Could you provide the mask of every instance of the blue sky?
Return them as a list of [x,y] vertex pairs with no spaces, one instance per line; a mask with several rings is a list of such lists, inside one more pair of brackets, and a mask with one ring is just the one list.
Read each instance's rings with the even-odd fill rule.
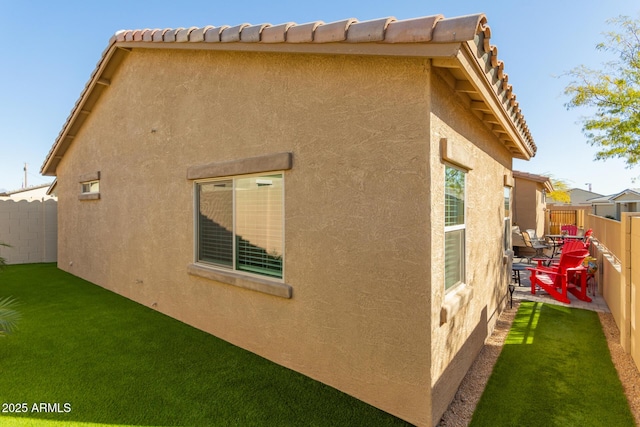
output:
[[0,46],[0,190],[20,189],[24,180],[23,165],[27,164],[29,185],[49,183],[53,178],[39,176],[40,167],[97,63],[111,36],[120,29],[161,28],[221,25],[322,21],[329,22],[350,18],[361,20],[393,16],[399,19],[438,14],[450,17],[476,13],[486,13],[492,32],[491,44],[496,46],[538,149],[538,155],[530,162],[514,161],[514,170],[550,175],[568,182],[571,187],[587,189],[587,183],[591,183],[593,192],[612,194],[630,187],[639,187],[640,167],[628,170],[620,160],[593,161],[596,149],[585,142],[578,119],[589,111],[566,110],[563,89],[570,81],[562,74],[581,64],[596,68],[609,59],[594,48],[603,38],[602,33],[614,29],[606,24],[607,19],[622,15],[640,18],[640,2],[636,0],[537,1],[533,2],[448,0],[418,1],[399,0],[377,1],[325,0],[316,2],[288,1],[271,2],[246,0],[242,2],[218,1],[113,0],[108,2],[66,1],[0,0],[0,23],[4,41]]

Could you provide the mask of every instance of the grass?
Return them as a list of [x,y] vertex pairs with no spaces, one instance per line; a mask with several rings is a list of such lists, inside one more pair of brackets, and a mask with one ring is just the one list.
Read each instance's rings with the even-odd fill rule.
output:
[[0,424],[15,426],[175,426],[179,425],[202,426],[407,426],[403,421],[347,395],[175,320],[59,270],[52,264],[11,265],[0,273],[0,296],[13,296],[19,299],[22,317],[15,333],[0,340]]
[[498,360],[472,419],[471,426],[636,426],[611,358],[597,313],[590,311],[540,303],[522,302]]

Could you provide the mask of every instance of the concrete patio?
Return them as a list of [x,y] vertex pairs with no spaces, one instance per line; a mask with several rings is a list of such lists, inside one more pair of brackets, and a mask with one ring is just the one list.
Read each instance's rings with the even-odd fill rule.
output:
[[[573,294],[569,293],[570,304],[566,304],[558,301],[553,298],[544,290],[538,289],[535,295],[531,294],[530,272],[527,269],[520,271],[520,286],[516,282],[513,297],[514,301],[519,300],[537,301],[552,304],[560,305],[568,307],[579,308],[600,312],[604,312],[609,313],[610,311],[603,297],[596,291],[594,296],[591,292],[587,294],[593,301],[589,303],[578,299]],[[515,257],[513,266],[534,267],[536,263],[528,264],[526,259]]]

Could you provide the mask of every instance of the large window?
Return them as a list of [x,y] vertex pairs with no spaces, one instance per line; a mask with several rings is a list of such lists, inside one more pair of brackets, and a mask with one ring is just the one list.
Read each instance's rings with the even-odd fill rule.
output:
[[465,172],[451,166],[446,166],[445,171],[445,290],[449,290],[458,284],[464,282],[465,278],[465,178]]
[[200,182],[196,182],[197,224],[197,239],[196,258],[198,262],[232,270],[279,278],[283,277],[283,255],[284,249],[283,226],[283,202],[284,188],[282,173],[254,176],[245,176]]

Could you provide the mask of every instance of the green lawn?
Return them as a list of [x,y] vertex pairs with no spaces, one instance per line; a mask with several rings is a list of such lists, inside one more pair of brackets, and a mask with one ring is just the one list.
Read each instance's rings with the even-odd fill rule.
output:
[[354,398],[108,291],[59,270],[53,264],[12,265],[0,273],[0,297],[10,295],[19,299],[22,318],[17,332],[0,340],[0,424],[15,426],[178,426],[407,426],[404,422]]
[[473,417],[471,426],[573,426],[634,427],[635,423],[614,366],[597,313],[590,311],[534,302],[522,302],[498,360]]

